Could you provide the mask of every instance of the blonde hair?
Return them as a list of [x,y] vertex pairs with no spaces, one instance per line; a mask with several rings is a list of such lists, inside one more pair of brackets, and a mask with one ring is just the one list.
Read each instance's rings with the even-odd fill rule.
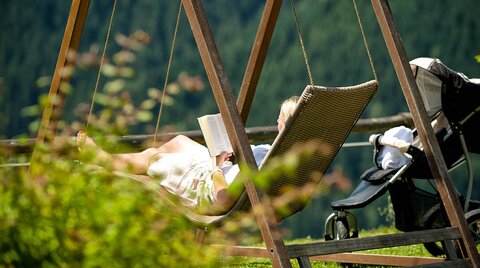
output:
[[282,102],[280,110],[280,114],[284,121],[285,122],[293,115],[293,111],[294,112],[297,105],[297,103],[300,98],[299,96],[293,96],[287,99]]

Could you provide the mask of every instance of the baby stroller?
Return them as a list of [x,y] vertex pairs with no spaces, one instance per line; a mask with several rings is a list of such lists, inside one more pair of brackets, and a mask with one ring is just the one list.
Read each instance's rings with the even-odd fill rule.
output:
[[[371,135],[370,141],[374,147],[374,160],[375,166],[365,171],[361,178],[361,182],[348,198],[332,202],[331,207],[334,211],[327,219],[325,225],[325,240],[337,240],[358,237],[357,221],[354,215],[346,210],[365,207],[388,191],[390,196],[395,216],[395,227],[402,232],[445,227],[449,226],[449,221],[434,182],[426,157],[416,132],[402,126],[388,131],[383,135]],[[443,156],[450,171],[462,164],[466,164],[468,175],[468,185],[465,195],[457,194],[464,208],[466,219],[476,244],[480,244],[480,201],[471,200],[473,177],[469,153],[480,153],[480,79],[469,79],[464,75],[450,69],[437,59],[419,58],[410,62],[419,89]],[[448,246],[442,243],[424,243],[425,247],[433,256],[445,255]]]

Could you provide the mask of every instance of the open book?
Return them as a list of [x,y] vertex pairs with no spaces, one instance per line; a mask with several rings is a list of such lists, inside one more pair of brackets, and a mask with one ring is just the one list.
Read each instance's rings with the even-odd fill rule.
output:
[[217,156],[224,152],[233,152],[233,149],[229,140],[227,132],[220,113],[214,114],[205,115],[201,117],[197,118],[202,132],[207,146],[211,157]]

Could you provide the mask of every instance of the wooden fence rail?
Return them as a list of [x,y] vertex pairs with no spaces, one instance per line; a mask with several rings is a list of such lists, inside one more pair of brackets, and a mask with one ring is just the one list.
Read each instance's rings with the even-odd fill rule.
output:
[[[410,113],[400,113],[396,115],[386,117],[376,118],[360,119],[355,126],[353,130],[354,133],[365,133],[383,131],[396,126],[403,125],[407,127],[413,127],[413,122]],[[6,152],[13,154],[28,154],[32,152],[36,139],[32,138],[33,139],[14,139],[0,140],[0,150]],[[276,136],[278,131],[276,126],[264,126],[260,127],[251,127],[246,129],[247,134],[251,142],[257,142],[272,141]],[[139,148],[153,139],[153,135],[132,135],[130,136],[124,136],[120,138],[121,142],[129,145],[135,148]],[[159,141],[165,141],[177,135],[182,134],[187,136],[203,144],[203,136],[200,130],[193,130],[189,131],[170,133],[164,133],[158,134],[157,139]],[[67,142],[59,142],[63,145],[71,145],[72,139],[68,138]]]

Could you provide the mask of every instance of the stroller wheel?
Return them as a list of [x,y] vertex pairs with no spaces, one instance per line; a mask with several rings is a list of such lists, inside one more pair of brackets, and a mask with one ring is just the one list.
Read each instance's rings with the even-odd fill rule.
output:
[[349,237],[349,228],[348,223],[345,218],[340,218],[342,219],[339,219],[335,222],[336,226],[336,230],[337,230],[335,239],[338,240],[348,239]]
[[358,236],[357,221],[355,216],[351,213],[347,211],[335,211],[327,218],[325,226],[326,233],[324,237],[326,241],[331,240],[340,240],[352,238],[357,238]]
[[[427,229],[449,227],[450,225],[447,215],[443,208],[438,204],[430,209],[425,215],[424,219],[424,228]],[[468,212],[465,215],[469,229],[472,235],[473,239],[478,251],[480,252],[480,209],[476,209]],[[430,242],[428,243],[424,243],[424,247],[426,248],[428,252],[434,256],[438,256],[445,255],[445,251],[441,243],[442,242]]]
[[474,242],[478,251],[480,252],[480,209],[476,209],[470,211],[465,214],[470,232],[471,232]]
[[[424,217],[423,226],[426,229],[430,229],[441,228],[450,226],[450,224],[443,207],[441,207],[439,203],[427,211]],[[424,244],[424,246],[428,252],[434,256],[440,256],[445,254],[445,252],[441,243],[442,242],[429,242]]]

